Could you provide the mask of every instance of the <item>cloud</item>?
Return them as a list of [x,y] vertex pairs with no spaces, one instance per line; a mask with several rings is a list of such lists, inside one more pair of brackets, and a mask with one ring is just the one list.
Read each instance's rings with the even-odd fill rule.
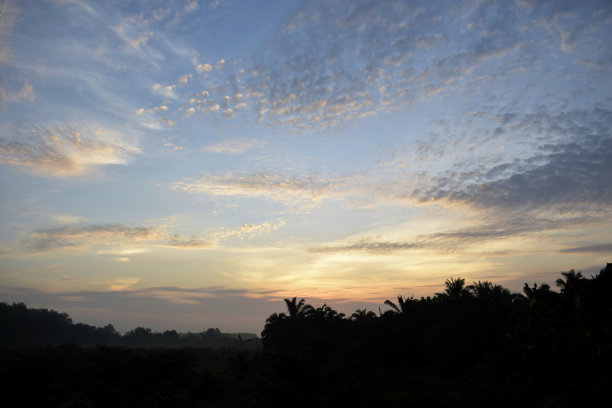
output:
[[120,242],[126,244],[137,244],[145,242],[153,242],[165,239],[165,234],[158,229],[142,227],[132,227],[122,224],[102,224],[100,225],[72,226],[67,226],[45,229],[35,230],[30,235],[21,245],[21,250],[32,253],[51,251],[57,249],[97,245],[115,245]]
[[129,278],[124,278],[116,279],[110,282],[109,285],[109,289],[112,291],[123,291],[137,284],[140,280],[139,278],[127,277]]
[[198,73],[209,72],[212,70],[212,65],[211,65],[207,63],[205,64],[199,64],[196,66],[196,70]]
[[172,186],[174,190],[196,193],[202,193],[215,196],[232,196],[259,197],[275,201],[282,201],[290,203],[303,202],[318,202],[326,198],[343,196],[351,192],[347,190],[348,180],[343,178],[326,178],[317,174],[302,176],[287,177],[278,173],[267,173],[240,175],[230,173],[224,176],[208,175],[196,180],[175,182]]
[[612,173],[609,169],[609,158],[612,154],[612,139],[607,135],[591,135],[569,143],[553,145],[543,147],[544,151],[538,161],[543,163],[531,169],[516,171],[495,180],[486,180],[487,177],[497,177],[499,167],[495,167],[483,176],[485,181],[479,182],[453,175],[451,179],[441,180],[423,194],[418,193],[422,202],[442,200],[466,203],[477,207],[488,208],[493,207],[501,209],[520,208],[530,209],[562,203],[566,205],[585,203],[612,206]]
[[183,85],[186,84],[192,80],[193,76],[190,74],[186,74],[179,77],[178,83]]
[[[568,211],[589,208],[592,213],[612,206],[612,175],[608,168],[608,159],[612,154],[612,111],[596,108],[552,113],[541,109],[535,113],[519,113],[515,111],[476,113],[467,117],[475,125],[464,131],[465,135],[455,134],[452,122],[440,125],[440,135],[435,135],[427,142],[404,146],[393,154],[389,163],[381,163],[365,172],[339,177],[310,174],[289,176],[279,172],[207,174],[200,178],[176,182],[172,187],[176,190],[202,193],[214,196],[232,196],[255,197],[292,204],[317,203],[327,199],[347,198],[365,205],[383,201],[403,205],[436,203],[463,204],[475,210],[504,212],[510,210],[533,211],[536,217],[542,209]],[[220,153],[239,154],[251,147],[250,142],[245,144],[240,140],[208,146],[203,150]],[[482,129],[476,121],[479,116],[484,116]],[[457,121],[466,120],[462,115]]]
[[[421,251],[433,251],[438,254],[458,253],[462,254],[471,253],[495,255],[505,255],[517,251],[516,247],[499,250],[496,245],[506,240],[518,237],[525,237],[584,226],[585,224],[598,222],[598,218],[587,214],[569,215],[515,211],[510,212],[506,211],[503,215],[495,212],[479,212],[480,219],[478,223],[471,226],[418,235],[401,240],[387,240],[369,237],[362,237],[338,244],[320,246],[308,248],[307,252],[318,254],[340,254],[347,253],[361,255],[387,255],[400,252]],[[610,245],[596,245],[592,247],[584,247],[585,252],[604,252]],[[570,248],[559,252],[574,252]],[[487,249],[492,245],[497,249],[491,250]],[[580,252],[582,248],[578,248],[576,252]]]
[[252,238],[262,234],[275,231],[283,227],[287,223],[283,220],[279,219],[273,222],[269,221],[259,224],[245,224],[236,229],[226,228],[222,228],[216,231],[206,234],[206,237],[188,236],[181,234],[174,234],[168,238],[167,245],[174,248],[191,249],[208,249],[217,248],[220,242],[226,241],[232,238],[236,238],[242,240]]
[[84,224],[90,221],[89,220],[89,219],[85,217],[81,216],[77,216],[69,214],[56,214],[52,216],[52,217],[55,222],[66,225],[66,224],[70,225],[77,224]]
[[126,141],[124,136],[117,132],[97,126],[90,126],[86,127],[74,125],[73,126],[45,128],[30,131],[26,133],[13,131],[13,135],[0,136],[0,163],[24,168],[36,174],[51,177],[71,177],[83,175],[98,167],[111,164],[126,164],[130,161],[132,156],[140,153],[140,149],[133,144]]
[[84,218],[71,216],[67,214],[62,214],[53,218],[57,221],[66,221],[68,225],[30,231],[25,239],[13,243],[12,247],[2,251],[0,255],[9,256],[35,254],[59,250],[79,248],[95,249],[96,254],[114,255],[112,259],[118,262],[130,262],[132,255],[145,253],[156,247],[179,249],[210,249],[217,248],[220,243],[232,239],[248,239],[278,230],[286,224],[285,220],[266,221],[259,224],[244,224],[237,228],[228,228],[224,227],[199,234],[188,235],[174,232],[172,222],[150,227],[134,227],[123,224],[77,224]]
[[198,9],[198,2],[196,1],[192,1],[185,6],[185,11],[189,13],[190,13]]
[[172,247],[182,248],[187,249],[204,249],[213,248],[217,246],[216,240],[208,240],[192,236],[193,237],[187,237],[183,235],[179,234],[173,234],[168,241],[168,245]]
[[9,93],[7,97],[7,102],[12,103],[16,102],[25,101],[34,102],[35,98],[35,94],[32,85],[26,82],[21,89],[14,93]]
[[259,148],[266,144],[263,140],[249,139],[235,139],[233,140],[229,140],[219,143],[212,145],[206,146],[202,149],[205,151],[214,153],[236,155],[245,153],[251,150]]
[[224,286],[198,287],[144,286],[138,277],[113,277],[104,283],[109,290],[87,291],[39,291],[27,288],[1,287],[0,293],[7,302],[24,302],[30,307],[43,307],[69,313],[74,322],[84,322],[101,327],[110,323],[122,333],[144,324],[154,330],[162,330],[174,329],[181,331],[199,332],[208,327],[218,327],[224,332],[260,332],[267,316],[284,308],[283,298],[289,296],[286,291],[261,289],[256,288],[246,289]]
[[357,253],[380,254],[387,254],[399,251],[403,251],[423,248],[425,246],[421,243],[411,242],[408,241],[404,242],[400,241],[396,242],[374,240],[365,238],[345,244],[336,246],[313,247],[308,249],[308,252],[315,253]]
[[427,140],[417,141],[393,151],[388,160],[377,169],[379,174],[387,175],[388,182],[380,185],[378,191],[387,199],[410,204],[442,203],[452,205],[465,205],[473,210],[506,212],[515,210],[539,212],[545,209],[557,209],[598,211],[612,205],[612,180],[606,164],[606,157],[612,153],[612,111],[595,106],[588,109],[557,110],[555,106],[530,108],[525,112],[515,105],[497,107],[489,106],[490,111],[478,111],[459,117],[454,121],[439,120],[432,129]]
[[169,226],[153,227],[132,227],[122,224],[78,225],[71,225],[31,231],[26,239],[13,245],[13,249],[6,248],[0,255],[33,254],[65,249],[102,246],[96,253],[101,254],[120,255],[112,259],[119,262],[130,262],[128,255],[140,254],[148,251],[147,246],[183,249],[210,249],[217,248],[220,242],[226,241],[232,238],[247,239],[266,233],[278,230],[287,223],[281,219],[274,221],[267,221],[261,224],[245,224],[236,229],[223,228],[207,233],[201,236],[168,233]]
[[195,108],[189,108],[186,110],[185,117],[189,117],[193,115],[196,111]]
[[612,254],[612,244],[598,244],[600,245],[594,245],[568,248],[558,251],[564,253],[607,253]]
[[244,224],[238,229],[224,229],[219,232],[211,234],[215,241],[224,240],[234,237],[240,239],[251,238],[266,233],[278,230],[279,229],[286,225],[286,221],[279,219],[274,222],[267,221],[261,224]]
[[[607,14],[594,12],[598,5],[583,8],[571,4],[535,3],[530,5],[531,12],[513,2],[497,3],[470,1],[441,7],[439,2],[384,2],[375,6],[368,0],[352,1],[339,0],[331,8],[328,1],[313,1],[301,4],[286,20],[268,43],[251,57],[231,63],[221,60],[215,64],[196,64],[197,73],[210,73],[223,67],[228,73],[224,76],[211,76],[210,104],[221,106],[217,113],[236,111],[236,106],[224,106],[224,97],[240,94],[252,109],[251,114],[261,121],[276,125],[304,129],[336,126],[413,103],[419,98],[442,98],[451,91],[460,90],[466,94],[479,93],[479,82],[487,84],[488,93],[497,93],[490,83],[494,79],[498,84],[511,77],[516,80],[524,67],[549,66],[551,50],[569,43],[581,45],[581,54],[576,61],[598,61],[608,59],[604,46],[596,46],[610,31]],[[556,35],[546,32],[545,41],[533,42],[532,38],[542,37],[542,20],[555,27]],[[568,31],[568,35],[558,36],[559,26]],[[208,114],[216,111],[199,109]]]

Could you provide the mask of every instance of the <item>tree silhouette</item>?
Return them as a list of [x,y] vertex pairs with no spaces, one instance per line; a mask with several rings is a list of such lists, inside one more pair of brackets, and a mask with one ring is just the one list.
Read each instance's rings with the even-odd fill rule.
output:
[[451,277],[445,281],[445,290],[443,293],[439,293],[435,294],[439,297],[453,300],[457,300],[470,295],[469,290],[465,286],[465,279],[459,277],[455,278]]
[[351,320],[356,321],[362,322],[371,320],[376,318],[376,314],[372,311],[368,311],[365,309],[357,309],[351,316]]
[[523,289],[523,291],[525,294],[526,299],[530,301],[533,299],[536,299],[539,295],[540,297],[543,293],[547,293],[550,292],[550,286],[547,284],[542,284],[539,288],[537,283],[534,283],[532,288],[526,283],[525,282]]
[[560,289],[561,293],[568,301],[572,303],[575,309],[580,309],[582,303],[581,296],[581,282],[585,280],[581,272],[577,272],[573,269],[569,271],[560,273],[566,279],[560,278],[556,279],[556,284]]
[[[374,312],[358,309],[348,318],[327,305],[314,308],[298,298],[285,299],[286,312],[272,314],[266,321],[260,349],[248,351],[232,347],[231,337],[213,328],[199,333],[155,332],[140,326],[121,337],[111,325],[101,328],[72,322],[66,314],[0,303],[0,373],[4,406],[170,406],[177,407],[216,406],[372,406],[414,403],[482,407],[496,400],[499,406],[597,406],[596,402],[608,399],[612,378],[612,265],[608,264],[597,276],[587,279],[574,270],[562,273],[558,293],[545,284],[524,284],[523,295],[513,294],[501,286],[484,280],[466,286],[463,278],[448,278],[445,292],[420,300],[398,296],[396,301],[384,301],[390,309],[379,317]],[[573,305],[576,296],[581,302],[579,310]]]
[[305,304],[305,300],[301,299],[298,303],[296,297],[294,297],[290,300],[286,298],[283,300],[286,304],[290,319],[291,318],[295,318],[306,315],[313,310],[312,306]]
[[315,309],[306,304],[305,308],[311,308],[308,312],[310,316],[320,320],[331,321],[339,319],[342,319],[346,316],[342,313],[339,313],[335,310],[329,306],[324,304],[320,307]]
[[505,289],[500,285],[494,284],[488,281],[483,282],[479,281],[477,282],[473,282],[473,284],[466,287],[466,290],[471,294],[477,299],[482,301],[486,301],[495,303],[499,303],[510,302],[513,298],[509,290]]
[[397,304],[389,300],[385,300],[384,304],[392,308],[395,313],[403,316],[407,316],[410,310],[410,306],[414,300],[412,297],[408,298],[405,298],[401,295],[397,297]]

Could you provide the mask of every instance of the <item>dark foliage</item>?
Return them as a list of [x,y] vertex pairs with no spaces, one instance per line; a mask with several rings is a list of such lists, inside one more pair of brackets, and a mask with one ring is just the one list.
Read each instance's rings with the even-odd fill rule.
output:
[[106,345],[113,345],[131,347],[207,347],[215,348],[224,347],[237,347],[250,348],[257,347],[257,340],[255,335],[244,333],[240,335],[223,333],[217,328],[210,328],[200,333],[179,333],[174,330],[167,330],[161,333],[155,332],[148,328],[138,327],[129,331],[122,336],[110,324],[100,328],[81,323],[74,324],[67,314],[45,309],[31,309],[20,303],[10,305],[0,302],[0,346],[9,347],[30,347],[69,344],[83,346]]
[[[428,298],[397,297],[397,302],[386,300],[389,310],[377,313],[359,309],[348,318],[326,305],[316,308],[297,298],[285,299],[288,313],[275,313],[268,318],[261,338],[263,347],[245,348],[244,342],[221,348],[183,347],[226,338],[217,328],[186,336],[170,330],[159,334],[141,326],[121,336],[110,325],[102,328],[72,323],[67,315],[47,310],[28,309],[23,305],[0,305],[0,343],[0,380],[4,388],[4,406],[92,407],[121,406],[139,407],[258,406],[387,406],[393,404],[482,407],[487,406],[596,406],[611,399],[608,393],[612,380],[612,263],[589,279],[574,271],[564,272],[557,282],[559,293],[546,284],[525,284],[522,294],[513,294],[501,286],[485,281],[466,285],[464,278],[447,279],[445,291]],[[106,344],[88,348],[66,344]],[[45,342],[56,346],[40,347]]]
[[302,314],[291,313],[295,300],[286,300],[290,315],[274,314],[268,318],[262,336],[266,359],[271,362],[270,381],[274,386],[274,405],[336,406],[349,403],[359,406],[399,403],[465,406],[512,406],[526,403],[530,406],[588,406],[598,401],[610,400],[607,389],[612,383],[612,264],[608,264],[597,276],[587,279],[575,271],[564,272],[557,282],[560,292],[553,292],[548,285],[525,284],[524,294],[513,294],[499,285],[480,281],[466,286],[464,278],[447,279],[445,291],[433,297],[417,299],[398,296],[397,302],[386,300],[389,310],[379,315],[360,309],[347,319],[326,307],[315,309],[301,301]]

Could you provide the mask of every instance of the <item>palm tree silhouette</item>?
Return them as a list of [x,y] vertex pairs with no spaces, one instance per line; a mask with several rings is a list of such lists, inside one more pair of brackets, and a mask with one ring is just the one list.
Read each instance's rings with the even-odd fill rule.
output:
[[396,304],[389,300],[385,300],[384,304],[391,307],[395,313],[404,316],[408,315],[409,309],[411,303],[414,299],[412,297],[408,298],[404,298],[400,294],[397,298],[398,303]]
[[539,288],[536,282],[533,285],[533,287],[531,287],[526,283],[525,282],[523,289],[524,294],[525,292],[525,297],[530,301],[533,299],[535,299],[540,295],[544,293],[548,293],[550,290],[550,286],[547,284],[542,284]]
[[510,301],[512,297],[510,291],[497,284],[494,284],[488,281],[483,282],[479,281],[474,283],[471,285],[467,286],[467,290],[474,295],[477,299],[486,300],[493,302]]
[[367,311],[366,309],[357,309],[351,316],[351,320],[356,321],[358,321],[362,322],[377,318],[375,313],[371,311]]
[[453,299],[459,299],[464,297],[470,294],[469,290],[465,286],[465,279],[459,277],[455,278],[451,278],[445,281],[445,291],[442,293],[437,293],[436,295],[443,298]]
[[556,285],[560,288],[561,294],[565,296],[568,299],[573,302],[575,308],[578,309],[581,307],[580,291],[581,287],[581,281],[585,280],[581,272],[576,272],[573,268],[569,271],[560,273],[565,277],[565,281],[562,277],[556,280]]
[[310,308],[304,313],[308,313],[309,316],[313,316],[318,319],[330,321],[344,318],[344,313],[339,313],[335,310],[329,306],[324,303],[322,306],[316,309],[308,305],[305,306],[305,308]]
[[581,272],[576,272],[573,268],[569,271],[560,273],[567,279],[560,278],[556,280],[556,285],[561,288],[561,293],[564,293],[568,291],[576,289],[576,282],[584,279],[584,278]]
[[290,319],[291,318],[295,318],[299,316],[303,316],[307,314],[312,310],[312,306],[304,304],[306,300],[302,299],[298,302],[296,297],[294,297],[290,300],[286,298],[284,300],[286,304]]

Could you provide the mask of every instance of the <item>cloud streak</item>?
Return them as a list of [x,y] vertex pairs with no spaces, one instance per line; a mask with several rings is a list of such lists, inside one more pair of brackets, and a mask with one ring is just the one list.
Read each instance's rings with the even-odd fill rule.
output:
[[[578,215],[561,216],[554,216],[546,212],[526,214],[520,211],[504,213],[502,217],[499,213],[481,213],[483,220],[475,225],[463,228],[446,230],[429,234],[417,235],[404,240],[383,240],[379,238],[365,237],[354,239],[344,243],[313,247],[309,248],[305,251],[316,254],[339,254],[378,255],[383,256],[398,253],[418,251],[432,251],[438,253],[455,254],[482,253],[489,245],[518,237],[528,237],[538,233],[544,235],[550,232],[559,231],[582,226],[586,224],[598,222],[601,216]],[[559,251],[568,253],[589,252],[605,252],[609,245],[583,247]],[[505,255],[514,251],[510,249],[500,251],[496,250],[490,253],[498,255]]]
[[607,253],[612,254],[612,244],[602,244],[598,245],[593,245],[577,247],[569,248],[564,249],[559,252],[564,253]]
[[36,174],[45,176],[62,178],[80,176],[86,174],[99,167],[112,164],[127,164],[133,156],[141,152],[140,148],[133,144],[126,142],[121,134],[98,126],[71,126],[59,127],[43,128],[24,133],[14,129],[12,136],[0,136],[0,163],[23,168]]
[[350,193],[346,188],[348,180],[343,178],[327,178],[316,174],[299,177],[287,177],[278,173],[269,172],[256,174],[235,175],[231,173],[222,176],[208,175],[196,180],[175,182],[172,187],[174,190],[195,193],[202,193],[214,196],[234,196],[264,198],[268,200],[291,203],[318,202],[326,198],[343,196]]
[[203,147],[204,151],[213,153],[234,155],[243,154],[249,151],[260,148],[265,145],[265,142],[261,140],[247,139],[237,139],[233,140],[230,140],[207,146]]
[[[110,247],[120,246],[122,249],[105,249],[97,250],[97,254],[123,255],[113,259],[120,262],[129,262],[130,258],[124,256],[147,252],[147,247],[162,247],[180,249],[210,249],[217,248],[220,243],[233,239],[243,240],[279,230],[287,223],[283,220],[279,219],[275,221],[267,221],[260,224],[245,224],[236,229],[228,228],[222,228],[198,235],[188,235],[170,232],[171,226],[167,225],[154,227],[134,227],[123,224],[111,224],[69,225],[31,231],[26,239],[15,243],[12,250],[1,251],[0,255],[4,256],[47,253],[52,251],[77,248]],[[62,221],[67,217],[61,216]]]
[[42,252],[58,249],[74,247],[81,247],[87,245],[124,243],[125,244],[135,244],[147,242],[158,241],[164,239],[165,234],[157,229],[142,227],[132,227],[122,224],[103,224],[101,225],[73,226],[68,226],[37,230],[31,233],[29,237],[23,244],[23,250],[33,253]]

